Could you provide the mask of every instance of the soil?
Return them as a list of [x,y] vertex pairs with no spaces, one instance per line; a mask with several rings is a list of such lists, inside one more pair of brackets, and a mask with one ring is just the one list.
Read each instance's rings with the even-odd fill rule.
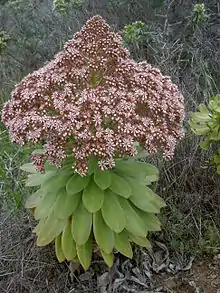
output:
[[220,293],[220,255],[217,255],[214,260],[214,262],[206,260],[199,262],[195,263],[192,268],[189,272],[182,273],[178,276],[172,277],[168,277],[165,281],[161,280],[164,285],[172,291],[170,292],[181,293]]

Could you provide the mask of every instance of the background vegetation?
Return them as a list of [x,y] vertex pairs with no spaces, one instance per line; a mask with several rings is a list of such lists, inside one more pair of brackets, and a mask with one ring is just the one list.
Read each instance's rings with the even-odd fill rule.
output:
[[[171,75],[172,79],[181,89],[184,95],[187,114],[185,128],[186,135],[177,148],[174,159],[166,163],[158,156],[151,160],[160,168],[161,176],[157,191],[168,203],[161,216],[163,227],[162,233],[152,235],[152,239],[165,243],[174,259],[184,263],[191,256],[214,256],[220,250],[220,180],[213,167],[209,163],[209,153],[203,152],[199,147],[200,139],[190,131],[187,121],[190,111],[194,111],[201,102],[207,103],[210,97],[220,92],[220,6],[218,1],[206,0],[202,6],[200,2],[189,0],[142,0],[138,1],[128,0],[79,1],[69,0],[0,0],[0,104],[4,103],[9,97],[14,85],[30,72],[39,68],[61,49],[63,45],[84,23],[92,15],[99,14],[106,18],[114,30],[120,31],[123,36],[125,46],[129,48],[133,58],[137,60],[145,60],[160,68],[164,74]],[[32,219],[22,206],[28,192],[23,186],[23,176],[18,167],[28,158],[29,148],[21,149],[11,143],[5,128],[0,123],[0,286],[7,292],[70,292],[70,282],[66,276],[67,264],[57,265],[54,254],[50,249],[36,249],[31,235]],[[42,278],[48,282],[53,281],[54,290],[47,291],[48,283],[43,283]],[[55,283],[62,279],[62,286]]]

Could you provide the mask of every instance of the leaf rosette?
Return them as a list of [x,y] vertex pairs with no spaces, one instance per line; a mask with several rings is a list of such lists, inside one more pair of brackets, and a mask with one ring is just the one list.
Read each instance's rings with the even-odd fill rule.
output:
[[55,241],[55,248],[57,259],[61,262],[65,260],[69,260],[79,261],[84,269],[88,269],[92,258],[93,242],[99,247],[100,252],[109,267],[113,264],[114,251],[118,251],[127,257],[132,258],[132,242],[147,248],[151,245],[146,237],[149,231],[160,231],[160,223],[156,215],[165,204],[163,200],[148,187],[153,182],[158,181],[158,172],[157,168],[149,164],[132,160],[117,159],[115,167],[111,170],[101,171],[98,164],[94,164],[86,176],[81,176],[73,172],[72,168],[72,164],[67,161],[60,169],[46,165],[45,172],[41,174],[36,172],[32,162],[24,165],[20,168],[29,173],[26,183],[27,186],[35,186],[39,189],[31,195],[27,200],[26,207],[32,210],[35,218],[39,222],[34,231],[37,236],[37,246],[44,246]]

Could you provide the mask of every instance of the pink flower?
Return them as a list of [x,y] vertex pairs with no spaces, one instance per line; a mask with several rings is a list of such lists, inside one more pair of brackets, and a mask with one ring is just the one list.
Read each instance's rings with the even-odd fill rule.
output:
[[133,156],[136,152],[133,142],[138,141],[149,153],[153,153],[160,149],[164,151],[164,156],[168,158],[172,157],[177,141],[183,136],[182,123],[184,116],[183,98],[176,85],[171,82],[170,78],[161,74],[160,70],[145,62],[138,63],[129,58],[129,53],[122,45],[122,39],[118,34],[111,32],[106,22],[99,16],[95,16],[88,21],[81,31],[75,34],[74,38],[66,43],[63,51],[57,54],[54,59],[45,66],[24,78],[14,89],[11,101],[5,104],[2,113],[2,119],[8,128],[13,140],[22,145],[30,141],[34,143],[41,142],[45,143],[45,153],[42,159],[35,157],[34,162],[39,170],[43,170],[43,162],[47,159],[59,167],[70,149],[75,157],[73,169],[80,174],[85,174],[88,168],[88,158],[93,155],[98,157],[100,169],[114,168],[114,157]]

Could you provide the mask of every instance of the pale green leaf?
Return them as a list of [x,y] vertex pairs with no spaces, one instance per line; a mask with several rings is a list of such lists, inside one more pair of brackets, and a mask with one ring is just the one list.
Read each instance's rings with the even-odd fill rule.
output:
[[87,270],[89,267],[91,262],[92,254],[92,240],[90,237],[87,242],[85,244],[81,245],[76,245],[77,255],[80,262],[84,269],[85,270]]
[[76,250],[76,244],[72,237],[71,228],[71,223],[68,219],[64,229],[62,233],[61,243],[62,245],[62,249],[66,259],[69,261],[74,259],[75,258],[77,253]]
[[26,183],[25,185],[29,187],[37,186],[41,185],[47,181],[49,179],[56,175],[56,172],[54,171],[48,171],[44,173],[40,173],[32,174],[28,175],[28,180],[27,178]]
[[48,217],[44,219],[41,219],[38,225],[40,225],[35,228],[35,233],[36,233],[38,237],[37,240],[37,245],[39,246],[43,246],[47,245],[53,241],[63,230],[65,226],[66,222],[65,220],[59,220],[55,218],[53,211],[52,211]]
[[25,207],[29,209],[34,208],[39,204],[42,198],[42,193],[41,189],[39,189],[28,198],[25,204]]
[[101,210],[103,218],[106,223],[114,232],[118,233],[122,231],[125,228],[126,222],[123,210],[118,201],[117,197],[118,196],[109,190],[108,189],[105,193],[104,202]]
[[108,254],[113,250],[114,243],[114,239],[112,230],[108,227],[104,221],[100,210],[94,214],[93,215],[93,230],[95,239],[97,243],[101,250]]
[[55,251],[57,258],[60,263],[64,261],[65,259],[64,253],[63,253],[61,245],[61,233],[60,235],[56,237],[55,242]]
[[34,174],[39,173],[36,169],[36,167],[32,164],[34,163],[25,163],[27,164],[23,164],[20,168],[21,170],[26,172]]
[[100,250],[102,256],[105,262],[108,266],[110,268],[112,267],[114,258],[113,252],[112,252],[108,254],[106,253],[102,250]]
[[152,183],[153,182],[158,181],[159,177],[159,173],[158,169],[154,166],[150,164],[143,162],[137,162],[130,160],[117,160],[115,169],[116,173],[124,177],[125,176],[134,178],[138,181],[146,185],[148,185]]
[[49,179],[42,185],[42,189],[46,191],[47,192],[55,192],[55,193],[59,191],[61,187],[67,186],[66,185],[67,183],[70,178],[71,177],[72,177],[73,172],[69,166],[65,166],[62,170],[61,168],[58,173],[53,177]]
[[129,201],[123,198],[118,196],[118,199],[120,204],[123,209],[125,215],[126,221],[126,229],[130,232],[137,236],[145,237],[147,233],[146,230],[145,226],[143,221],[135,211],[129,203]]
[[89,183],[84,189],[82,198],[84,205],[89,212],[92,213],[96,212],[97,211],[102,207],[104,199],[104,191],[98,187],[94,181],[92,180],[91,179]]
[[130,178],[126,178],[126,180],[129,184],[131,188],[132,192],[132,194],[129,199],[132,203],[140,209],[147,212],[154,213],[158,213],[160,212],[160,208],[165,206],[165,204],[163,200],[149,188],[146,186],[140,184],[134,179]]
[[152,213],[145,212],[135,207],[133,207],[134,209],[141,218],[143,221],[145,225],[147,231],[160,231],[161,229],[161,224],[157,216]]
[[95,171],[95,168],[96,170],[98,164],[98,160],[95,156],[91,156],[89,159],[88,166],[88,175],[92,175]]
[[50,213],[51,212],[54,205],[56,201],[57,195],[56,193],[43,193],[42,196],[42,198],[36,208],[34,212],[34,216],[36,220],[47,217]]
[[111,184],[111,175],[109,171],[102,171],[98,169],[96,169],[94,175],[94,179],[96,183],[100,188],[104,190],[108,188]]
[[121,231],[123,232],[119,233],[120,234],[114,233],[114,239],[115,243],[114,245],[117,251],[124,255],[125,256],[129,258],[131,258],[133,257],[133,253],[132,248],[129,241],[128,237],[128,233],[126,231]]
[[144,237],[140,237],[136,236],[131,233],[129,233],[129,237],[131,240],[133,242],[140,246],[147,248],[150,248],[151,246],[151,245],[148,239]]
[[75,194],[81,191],[88,185],[90,178],[90,176],[81,176],[77,174],[74,174],[68,181],[66,187],[67,193],[74,194]]
[[32,155],[36,154],[41,155],[45,154],[45,151],[42,149],[36,149],[31,153]]
[[109,188],[115,193],[120,195],[121,196],[125,198],[129,198],[131,194],[131,189],[129,185],[123,178],[112,172],[111,173],[111,184]]
[[81,200],[81,193],[73,194],[67,194],[66,189],[65,187],[64,187],[60,189],[57,195],[57,198],[54,207],[54,211],[56,218],[61,219],[66,219],[71,215],[73,214]]
[[72,234],[73,238],[78,245],[82,245],[86,243],[91,233],[92,221],[92,214],[88,212],[88,211],[84,206],[82,200],[76,209],[72,217],[72,225],[71,230],[72,228]]

